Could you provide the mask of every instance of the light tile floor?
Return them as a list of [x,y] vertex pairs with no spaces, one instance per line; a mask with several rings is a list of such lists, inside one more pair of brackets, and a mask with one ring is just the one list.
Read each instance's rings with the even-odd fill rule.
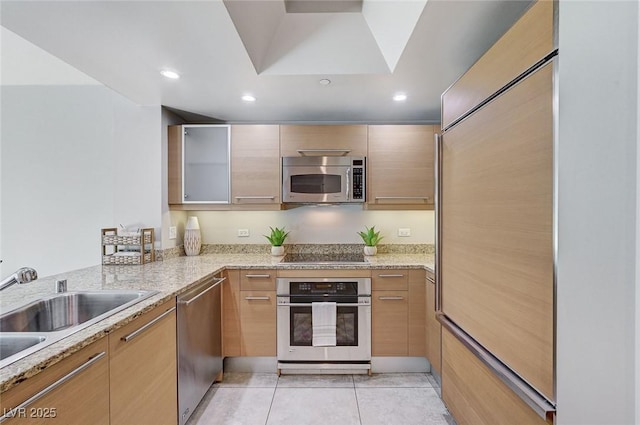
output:
[[456,425],[439,397],[440,388],[431,375],[423,373],[410,373],[362,375],[282,375],[259,373],[226,373],[223,382],[214,384],[186,425],[302,425],[328,424],[335,425]]

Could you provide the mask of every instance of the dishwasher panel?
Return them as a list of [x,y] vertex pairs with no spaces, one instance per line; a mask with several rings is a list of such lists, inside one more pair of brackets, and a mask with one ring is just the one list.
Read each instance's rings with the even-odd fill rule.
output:
[[178,357],[178,416],[180,425],[185,424],[222,369],[221,298],[221,284],[224,278],[214,278],[177,298],[177,335]]

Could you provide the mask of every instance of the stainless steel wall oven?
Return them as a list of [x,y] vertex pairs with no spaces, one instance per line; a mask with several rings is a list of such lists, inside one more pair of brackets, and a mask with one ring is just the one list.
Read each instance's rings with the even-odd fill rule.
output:
[[[370,370],[371,352],[371,280],[367,278],[277,278],[277,354],[279,371],[296,369],[301,370]],[[335,345],[325,346],[313,346],[313,303],[335,303]]]

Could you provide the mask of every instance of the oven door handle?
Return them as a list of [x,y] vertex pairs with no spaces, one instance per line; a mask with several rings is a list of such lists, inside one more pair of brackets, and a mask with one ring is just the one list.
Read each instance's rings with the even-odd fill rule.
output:
[[[311,307],[313,303],[278,303],[277,305],[279,306],[290,307]],[[370,304],[348,303],[338,303],[340,302],[336,303],[337,307],[368,307],[372,306]]]

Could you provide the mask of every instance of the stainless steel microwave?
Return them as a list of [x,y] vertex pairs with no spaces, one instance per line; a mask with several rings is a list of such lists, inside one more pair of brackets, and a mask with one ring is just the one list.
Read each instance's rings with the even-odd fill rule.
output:
[[283,195],[283,202],[290,203],[361,203],[365,202],[366,162],[366,157],[330,156],[311,156],[307,157],[282,157]]

